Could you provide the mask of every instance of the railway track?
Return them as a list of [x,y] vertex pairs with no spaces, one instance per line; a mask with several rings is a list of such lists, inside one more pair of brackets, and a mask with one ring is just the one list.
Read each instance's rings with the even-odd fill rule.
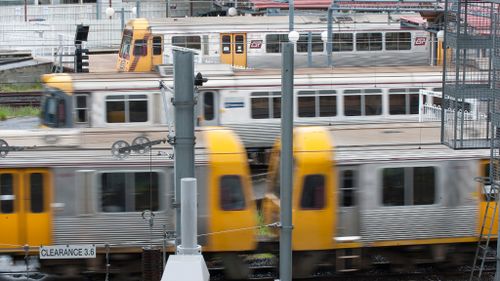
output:
[[41,100],[43,93],[42,91],[31,91],[27,92],[0,92],[0,106],[22,107],[27,106],[38,107],[40,106]]

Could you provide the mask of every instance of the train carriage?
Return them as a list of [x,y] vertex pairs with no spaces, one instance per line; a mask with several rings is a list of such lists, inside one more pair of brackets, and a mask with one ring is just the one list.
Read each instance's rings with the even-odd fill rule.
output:
[[[173,157],[183,157],[173,155],[172,147],[165,144],[143,154],[132,152],[128,158],[118,159],[113,157],[107,139],[95,144],[83,143],[72,147],[55,146],[37,147],[32,150],[9,152],[0,162],[0,224],[5,231],[0,232],[0,253],[22,253],[26,245],[32,253],[36,253],[40,246],[57,245],[95,244],[101,261],[108,245],[112,256],[118,253],[130,255],[124,268],[112,263],[113,268],[124,272],[140,272],[140,267],[133,267],[141,260],[136,255],[142,252],[142,247],[162,247],[164,230],[173,231],[175,226],[173,201],[174,191],[174,178]],[[208,128],[196,134],[195,173],[198,180],[198,229],[201,235],[199,241],[205,253],[219,253],[229,255],[254,250],[256,246],[255,230],[257,215],[252,192],[247,158],[238,137],[228,130],[220,128]],[[87,263],[76,260],[63,267],[59,266],[60,261],[42,260],[42,270],[72,271],[70,264],[84,267]],[[39,139],[18,131],[16,135],[0,134],[11,145],[19,144],[18,139],[23,139],[26,143],[37,144]],[[154,223],[150,232],[148,217],[150,211],[154,212]],[[125,137],[125,135],[108,135],[109,138]],[[101,272],[105,267],[103,263],[97,266]],[[136,137],[136,133],[128,133],[129,138]],[[85,270],[77,267],[80,272]]]
[[[451,261],[472,257],[483,221],[487,200],[486,191],[475,181],[475,177],[488,175],[490,150],[452,150],[439,142],[440,130],[438,126],[406,123],[387,125],[346,125],[329,128],[311,127],[299,127],[294,130],[293,225],[292,247],[296,254],[297,265],[294,269],[297,275],[314,273],[314,266],[300,267],[304,259],[313,259],[317,265],[321,259],[329,258],[339,272],[358,270],[371,265],[375,254],[386,258],[387,262],[397,265]],[[265,222],[270,223],[277,220],[279,207],[279,147],[276,145],[271,161],[269,176],[269,185],[263,203]],[[495,239],[497,235],[496,218],[486,220],[486,230],[493,223],[492,233]]]
[[[135,19],[128,22],[124,30],[116,67],[118,71],[131,72],[153,71],[155,65],[173,63],[172,49],[176,47],[189,49],[195,52],[199,63],[222,63],[241,68],[275,68],[281,66],[281,43],[288,41],[288,16],[240,16],[238,17],[203,17],[195,18]],[[393,12],[389,15],[380,13],[360,13],[342,15],[334,18],[332,41],[333,66],[429,65],[430,61],[432,45],[430,32],[424,30],[424,26],[411,27],[403,24],[406,18],[420,18],[424,22],[420,15],[414,13],[398,14]],[[320,34],[328,29],[325,17],[313,16],[296,16],[294,29],[301,34],[296,46],[295,63],[296,67],[306,67],[312,65],[316,67],[327,67],[327,47]]]
[[[304,125],[329,125],[345,123],[364,123],[417,121],[423,105],[441,106],[441,98],[428,94],[420,94],[420,90],[441,92],[442,72],[434,67],[373,67],[375,68],[297,69],[294,81],[295,85],[294,116],[295,124]],[[166,128],[167,116],[162,96],[159,86],[160,79],[172,87],[172,78],[160,76],[154,73],[102,73],[97,75],[91,74],[60,74],[44,75],[43,80],[45,90],[41,122],[45,126],[55,128],[84,128],[88,132],[94,128],[119,128],[126,129],[149,127]],[[209,79],[203,86],[198,88],[196,111],[199,126],[221,126],[233,129],[242,139],[246,148],[270,148],[279,131],[281,98],[281,77],[276,70],[253,70],[229,71],[221,69],[216,69],[204,75]],[[465,109],[473,113],[476,109],[476,105],[464,101]],[[169,92],[167,100],[173,96]]]

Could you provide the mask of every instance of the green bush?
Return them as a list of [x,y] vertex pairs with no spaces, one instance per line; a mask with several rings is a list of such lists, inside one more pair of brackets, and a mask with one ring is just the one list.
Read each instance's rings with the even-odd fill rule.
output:
[[37,107],[18,107],[0,106],[0,120],[6,120],[7,118],[18,117],[34,117],[39,116],[41,110]]

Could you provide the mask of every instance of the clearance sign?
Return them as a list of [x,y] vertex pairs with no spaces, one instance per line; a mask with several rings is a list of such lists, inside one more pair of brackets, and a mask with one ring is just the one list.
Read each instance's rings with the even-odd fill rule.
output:
[[55,246],[40,246],[39,257],[41,259],[79,259],[96,258],[96,249],[95,245],[59,245]]

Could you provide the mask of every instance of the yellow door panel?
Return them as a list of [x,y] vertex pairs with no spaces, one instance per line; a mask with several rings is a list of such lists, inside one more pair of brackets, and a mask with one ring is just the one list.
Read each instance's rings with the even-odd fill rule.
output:
[[232,53],[231,34],[221,34],[221,43],[220,58],[220,62],[224,64],[228,64],[232,65],[233,61],[232,60]]
[[232,37],[233,47],[234,45],[233,54],[233,65],[239,67],[243,67],[243,68],[247,66],[247,55],[246,38],[246,34],[233,34]]
[[322,128],[308,127],[294,129],[294,157],[295,161],[293,195],[293,220],[294,228],[292,236],[292,246],[293,250],[309,250],[332,249],[335,247],[334,238],[336,235],[337,215],[336,203],[337,201],[335,184],[337,180],[331,149],[332,145],[327,131]]
[[17,170],[0,170],[0,224],[2,231],[0,231],[0,248],[13,248],[20,247],[27,244],[31,246],[47,245],[51,243],[51,236],[52,220],[50,208],[51,196],[51,178],[48,170],[42,169],[19,169]]
[[[254,248],[255,244],[255,231],[254,227],[256,224],[255,204],[252,200],[250,181],[244,174],[243,167],[234,166],[225,168],[221,165],[213,166],[212,172],[211,187],[210,214],[211,220],[210,227],[210,233],[216,233],[209,238],[210,250],[216,251],[235,250],[250,250]],[[234,196],[236,190],[241,190],[240,196]],[[238,200],[244,197],[244,201]],[[241,185],[241,189],[236,188]]]
[[209,150],[209,179],[207,183],[207,193],[210,197],[208,201],[208,232],[213,234],[208,236],[207,245],[203,251],[242,251],[255,249],[256,243],[256,231],[257,217],[255,203],[253,198],[249,169],[247,165],[248,161],[242,144],[231,131],[216,130],[205,133],[206,141]]
[[51,244],[51,234],[52,218],[50,209],[51,195],[50,189],[51,183],[50,174],[45,170],[28,170],[25,174],[25,192],[26,232],[26,243],[30,245],[46,245]]
[[220,59],[221,63],[228,64],[239,67],[247,67],[247,57],[246,34],[242,33],[233,34],[225,33],[221,35],[221,42]]
[[[483,234],[487,235],[489,233],[495,237],[498,235],[498,209],[494,215],[495,202],[491,198],[489,203],[488,198],[485,193],[490,192],[491,186],[486,182],[483,189],[483,183],[478,184],[479,204],[480,204],[479,208],[478,229],[478,233],[480,232],[484,220],[484,225]],[[480,164],[480,176],[485,178],[489,177],[489,171],[490,169],[489,160],[483,160]]]
[[19,211],[21,208],[22,199],[21,189],[19,188],[21,179],[17,171],[13,170],[0,170],[0,244],[0,248],[12,248],[23,245],[20,229],[21,215]]
[[303,179],[294,181],[300,183],[294,187],[293,210],[293,218],[294,232],[292,238],[292,248],[295,250],[311,250],[332,249],[334,246],[334,231],[336,223],[334,201],[332,200],[334,196],[332,188],[333,187],[331,170],[320,174],[316,170],[315,174],[310,174],[300,175],[300,173],[295,173]]

